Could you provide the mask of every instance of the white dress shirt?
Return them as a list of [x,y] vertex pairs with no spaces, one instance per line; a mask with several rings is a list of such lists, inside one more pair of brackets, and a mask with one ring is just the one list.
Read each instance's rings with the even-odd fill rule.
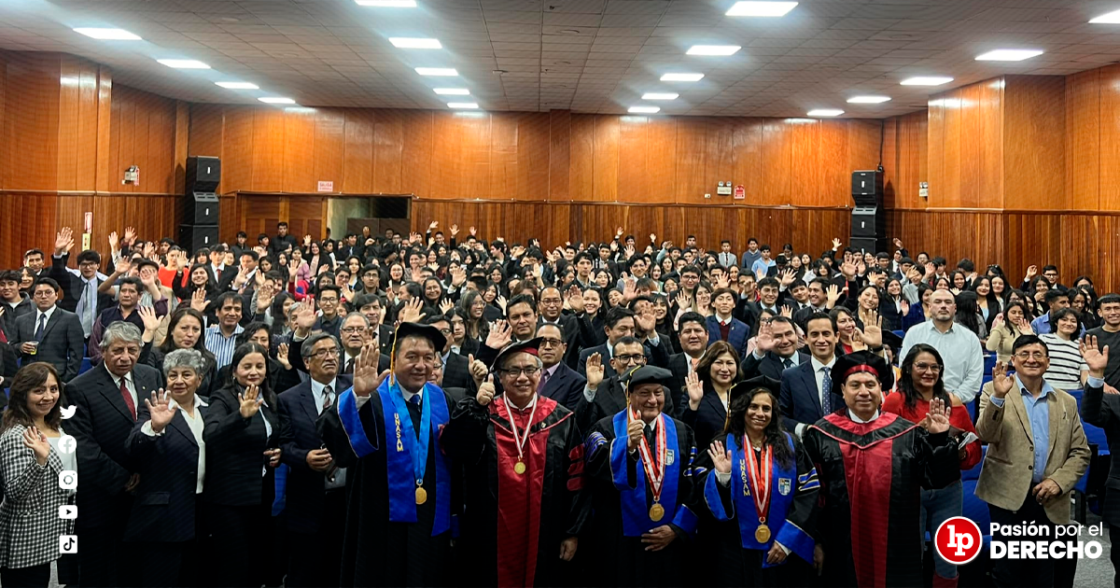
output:
[[[138,411],[139,408],[138,397],[135,386],[135,383],[131,377],[131,373],[123,379],[132,399],[133,407]],[[111,376],[118,391],[121,386],[122,379],[108,370],[107,365],[105,368],[107,373]]]
[[311,387],[317,412],[320,416],[323,411],[324,390],[328,385],[331,389],[330,398],[332,407],[337,400],[337,378],[326,384],[321,383],[311,378]]

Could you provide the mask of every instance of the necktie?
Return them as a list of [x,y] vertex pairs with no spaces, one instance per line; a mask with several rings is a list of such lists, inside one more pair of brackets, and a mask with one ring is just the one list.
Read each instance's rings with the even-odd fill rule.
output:
[[354,358],[352,357],[347,360],[344,370],[343,374],[353,374],[354,362]]
[[135,403],[130,392],[127,387],[127,380],[123,377],[121,380],[121,391],[123,399],[128,408],[133,421],[135,421],[137,416]]
[[789,369],[792,365],[792,361],[790,358],[786,358],[782,360],[783,365],[785,369]]
[[41,342],[46,323],[47,315],[40,313],[39,323],[35,333],[35,338],[36,342]]
[[645,425],[643,433],[646,440],[652,450],[655,446],[655,441],[653,429],[650,425]]
[[330,409],[333,403],[331,398],[331,394],[333,393],[332,387],[328,385],[329,386],[325,386],[322,392],[323,396],[322,410],[321,413],[326,411]]
[[95,280],[90,280],[85,282],[81,301],[82,305],[82,309],[80,313],[80,321],[85,335],[91,334],[95,313],[96,297]]
[[827,367],[822,367],[821,370],[823,374],[821,397],[822,413],[825,415],[831,414],[832,410],[831,396],[832,392],[832,382],[829,370]]
[[548,382],[550,374],[547,370],[543,370],[539,385],[539,390],[543,390]]
[[414,394],[409,400],[409,402],[415,406],[419,407],[421,404],[421,398],[419,394]]

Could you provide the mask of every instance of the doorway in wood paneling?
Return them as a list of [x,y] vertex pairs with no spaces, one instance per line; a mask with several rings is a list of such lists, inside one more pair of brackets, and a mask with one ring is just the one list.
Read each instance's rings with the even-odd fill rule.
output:
[[326,197],[324,226],[331,238],[340,239],[349,234],[362,235],[367,226],[372,235],[384,235],[387,230],[407,234],[410,230],[411,196],[376,196],[372,197]]

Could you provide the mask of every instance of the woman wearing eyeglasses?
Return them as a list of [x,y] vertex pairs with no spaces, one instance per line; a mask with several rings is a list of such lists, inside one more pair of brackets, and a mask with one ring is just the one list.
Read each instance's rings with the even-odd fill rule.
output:
[[[898,392],[887,396],[882,408],[883,412],[890,412],[925,427],[931,401],[936,398],[952,406],[949,426],[961,431],[962,438],[957,441],[959,450],[960,470],[969,470],[980,461],[982,453],[980,443],[968,412],[957,396],[946,392],[943,379],[944,364],[938,350],[927,344],[916,344],[910,349],[901,366],[901,376],[898,383]],[[962,484],[959,478],[955,482],[937,490],[922,490],[921,515],[921,529],[935,535],[940,524],[948,519],[962,514],[963,502]],[[957,586],[957,570],[955,565],[947,562],[935,553],[933,583],[933,588],[950,588]],[[964,443],[970,435],[971,441]]]

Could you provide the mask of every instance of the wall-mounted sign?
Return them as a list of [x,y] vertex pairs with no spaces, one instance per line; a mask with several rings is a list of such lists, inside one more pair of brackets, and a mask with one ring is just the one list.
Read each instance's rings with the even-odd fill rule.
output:
[[737,185],[734,190],[734,199],[741,200],[745,199],[745,188],[741,185]]
[[717,187],[717,195],[727,196],[732,194],[732,190],[733,190],[731,181],[719,181]]
[[334,188],[333,181],[318,181],[318,192],[333,192]]

